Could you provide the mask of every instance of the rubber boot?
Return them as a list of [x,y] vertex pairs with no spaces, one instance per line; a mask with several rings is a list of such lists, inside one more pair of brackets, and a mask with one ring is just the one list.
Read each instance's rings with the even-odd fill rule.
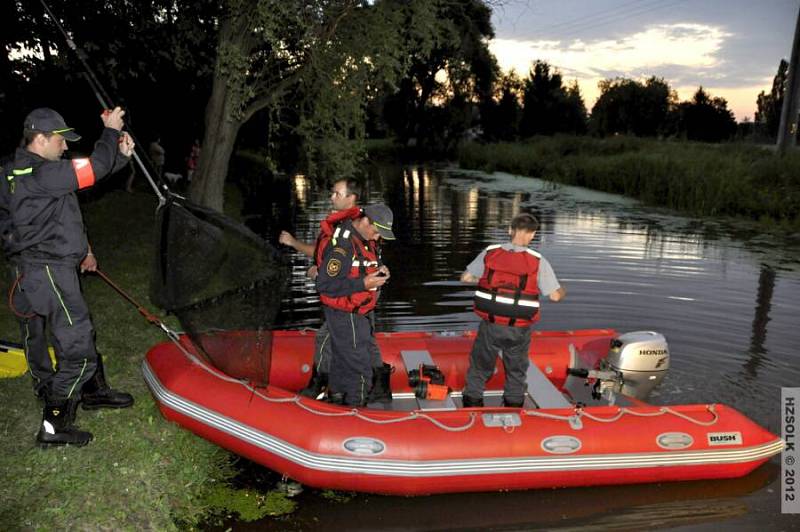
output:
[[327,386],[328,382],[328,374],[322,373],[318,373],[317,370],[316,365],[313,366],[311,378],[307,386],[300,391],[300,395],[316,399],[320,396]]
[[391,388],[391,376],[394,370],[393,366],[387,363],[383,363],[382,367],[373,368],[372,383],[372,388],[368,397],[367,403],[379,402],[382,403],[391,403],[393,398]]
[[464,408],[473,407],[483,407],[484,405],[483,398],[474,398],[470,396],[466,395],[462,395],[462,404]]
[[132,395],[110,388],[105,379],[102,357],[98,353],[97,364],[97,368],[93,376],[83,385],[81,393],[81,404],[83,409],[88,410],[94,410],[102,408],[126,408],[132,406],[134,402]]
[[518,401],[508,401],[504,395],[503,398],[502,403],[504,407],[508,407],[517,408],[522,407],[524,403],[524,397],[522,400]]
[[44,407],[42,424],[36,438],[38,445],[44,448],[51,446],[68,445],[83,446],[89,443],[93,438],[91,433],[80,430],[73,425],[75,411],[78,403],[74,400],[54,400],[48,398]]
[[336,392],[329,394],[327,398],[327,402],[337,405],[345,405],[345,394],[340,392]]

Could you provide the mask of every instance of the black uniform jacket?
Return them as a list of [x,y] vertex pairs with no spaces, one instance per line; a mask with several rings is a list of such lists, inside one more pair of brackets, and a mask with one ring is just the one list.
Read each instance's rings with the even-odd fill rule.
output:
[[[75,193],[79,188],[84,188],[122,168],[129,162],[129,158],[122,155],[118,149],[119,131],[105,127],[88,160],[69,160],[49,161],[23,148],[17,149],[12,162],[4,164],[0,191],[0,226],[4,232],[2,236],[4,251],[14,260],[35,263],[55,263],[76,265],[85,257],[88,250],[88,243],[77,197]],[[10,217],[10,221],[2,220],[3,216]]]

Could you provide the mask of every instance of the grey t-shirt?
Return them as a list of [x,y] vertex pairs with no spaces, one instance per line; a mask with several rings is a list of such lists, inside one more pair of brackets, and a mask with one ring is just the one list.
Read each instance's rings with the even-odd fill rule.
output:
[[[537,277],[537,282],[539,293],[548,296],[559,288],[560,284],[550,264],[547,259],[540,255],[539,267]],[[484,271],[484,261],[486,252],[485,248],[466,268],[467,272],[480,279],[483,275]],[[505,243],[501,245],[502,249],[519,252],[524,252],[527,248],[509,243]]]

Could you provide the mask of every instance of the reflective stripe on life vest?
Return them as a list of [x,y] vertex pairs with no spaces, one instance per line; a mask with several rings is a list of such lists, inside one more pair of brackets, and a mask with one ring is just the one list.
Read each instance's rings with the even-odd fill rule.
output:
[[[540,304],[538,300],[527,300],[522,298],[517,302],[512,298],[501,296],[495,296],[494,299],[496,302],[504,304],[517,304],[522,306],[526,306],[538,308]],[[488,300],[492,300],[493,298],[492,294],[484,292],[478,290],[474,293],[476,297],[480,297]]]

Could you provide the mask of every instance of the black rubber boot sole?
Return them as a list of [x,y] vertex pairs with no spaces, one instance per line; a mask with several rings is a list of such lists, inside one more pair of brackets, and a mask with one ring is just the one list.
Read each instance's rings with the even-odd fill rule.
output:
[[89,435],[88,439],[83,439],[75,440],[59,438],[59,433],[52,435],[52,440],[42,439],[41,434],[37,435],[36,443],[39,448],[45,449],[51,447],[57,447],[71,445],[71,446],[82,447],[86,445],[93,440],[93,434],[86,432]]
[[88,403],[84,401],[81,401],[81,406],[83,410],[90,410],[88,411],[103,409],[120,409],[127,408],[131,407],[134,403],[133,398],[130,401],[122,403]]

